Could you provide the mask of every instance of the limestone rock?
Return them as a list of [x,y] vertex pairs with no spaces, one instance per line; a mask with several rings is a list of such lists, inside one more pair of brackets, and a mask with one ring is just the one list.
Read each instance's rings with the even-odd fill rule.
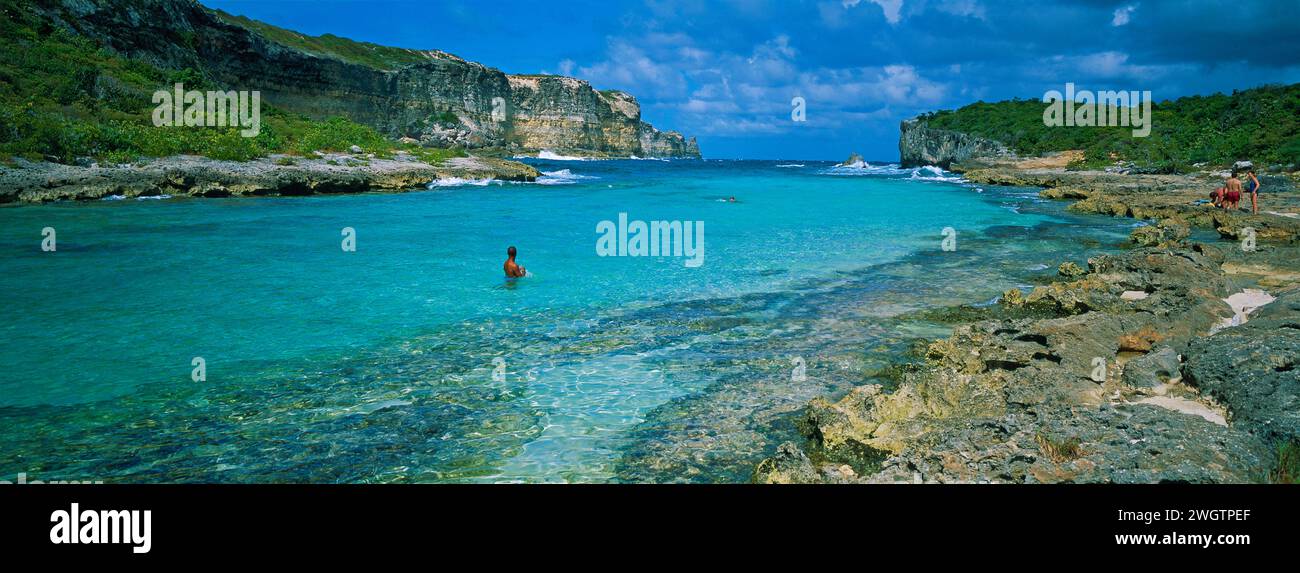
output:
[[[697,142],[675,132],[661,132],[642,120],[639,105],[630,94],[596,90],[586,81],[561,76],[513,75],[443,52],[369,46],[359,46],[378,57],[367,60],[338,52],[310,51],[281,43],[272,36],[188,0],[158,0],[130,3],[129,8],[118,3],[59,0],[37,6],[54,27],[78,34],[112,51],[172,69],[199,69],[212,83],[234,89],[258,88],[264,103],[312,117],[342,116],[372,127],[391,137],[413,136],[431,145],[504,148],[526,151],[549,149],[570,154],[654,157],[700,157]],[[172,41],[179,31],[200,40],[193,42]]]
[[1174,378],[1181,377],[1181,364],[1178,353],[1166,345],[1157,350],[1149,353],[1139,358],[1129,361],[1124,367],[1122,380],[1124,384],[1139,388],[1156,388]]
[[810,460],[798,447],[791,443],[787,442],[779,446],[775,455],[758,464],[751,478],[752,483],[769,484],[815,483],[820,480],[817,472]]
[[1130,235],[1130,241],[1135,244],[1148,247],[1155,246],[1161,243],[1163,239],[1163,233],[1159,228],[1152,226],[1143,226],[1134,230]]
[[1212,336],[1194,341],[1188,350],[1184,372],[1188,383],[1197,387],[1227,407],[1234,422],[1272,439],[1300,440],[1300,289],[1282,294],[1272,303],[1253,313],[1250,320],[1243,325],[1224,329]]
[[[1087,275],[1043,286],[1022,301],[1009,291],[1003,298],[1007,312],[1038,302],[1055,310],[1044,318],[1000,318],[956,326],[950,337],[929,343],[923,364],[905,373],[892,393],[875,386],[860,387],[839,401],[815,400],[801,425],[810,445],[806,455],[825,466],[781,475],[802,475],[815,482],[887,483],[904,482],[972,483],[997,482],[1036,483],[1245,483],[1262,481],[1276,461],[1275,438],[1292,439],[1300,429],[1300,384],[1294,367],[1300,348],[1300,302],[1300,289],[1258,310],[1245,326],[1227,329],[1207,339],[1204,334],[1233,311],[1222,300],[1232,288],[1219,267],[1225,255],[1210,247],[1146,248],[1090,259]],[[1231,423],[1196,392],[1197,387],[1229,408]],[[1099,357],[1105,365],[1106,382],[1091,379]],[[1123,300],[1124,291],[1147,295],[1139,300]],[[764,463],[769,467],[793,456],[788,453]],[[1178,378],[1195,380],[1193,386],[1170,384]],[[1143,354],[1125,362],[1120,352]],[[1191,357],[1180,364],[1179,352]]]
[[911,119],[901,123],[899,143],[901,166],[906,167],[933,165],[948,169],[953,163],[979,157],[1004,156],[1011,154],[1002,143],[957,132],[930,128],[921,119]]
[[1087,272],[1072,261],[1062,262],[1058,267],[1058,274],[1063,277],[1070,278],[1074,278],[1082,276]]

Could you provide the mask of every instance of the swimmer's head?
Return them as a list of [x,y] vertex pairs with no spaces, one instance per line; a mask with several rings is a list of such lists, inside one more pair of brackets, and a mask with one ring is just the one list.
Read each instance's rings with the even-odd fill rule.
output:
[[508,256],[512,258],[516,257],[517,251],[515,246],[509,246],[507,252]]

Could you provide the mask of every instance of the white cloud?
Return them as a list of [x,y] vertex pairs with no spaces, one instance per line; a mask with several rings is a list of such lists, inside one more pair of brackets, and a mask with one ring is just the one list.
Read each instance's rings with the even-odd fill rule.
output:
[[958,16],[971,17],[983,20],[986,16],[985,7],[977,0],[943,0],[936,6],[939,11],[951,14]]
[[[901,18],[901,9],[903,4],[903,0],[869,0],[870,2],[879,6],[882,10],[887,21],[892,24],[896,24],[900,22]],[[844,8],[853,8],[860,4],[862,0],[843,0],[842,4]]]
[[579,67],[577,71],[578,76],[591,82],[598,87],[610,87],[626,90],[641,97],[668,98],[680,97],[687,92],[687,82],[682,73],[673,64],[661,63],[657,58],[653,58],[641,47],[622,40],[611,42],[606,60],[586,67]]
[[810,103],[816,101],[827,107],[857,108],[885,105],[918,106],[932,105],[942,100],[947,90],[944,85],[924,78],[911,65],[891,65],[877,68],[864,68],[823,70],[802,75],[798,88],[805,91]]
[[[747,53],[708,50],[687,35],[650,32],[640,36],[611,39],[605,57],[597,63],[577,66],[577,74],[601,89],[613,88],[627,90],[643,102],[643,110],[658,110],[675,115],[674,129],[693,134],[739,137],[825,130],[829,133],[849,125],[892,121],[898,112],[915,113],[936,106],[951,90],[944,84],[924,76],[915,67],[905,64],[848,68],[800,67],[800,51],[788,35],[781,34],[754,45]],[[804,97],[808,109],[807,122],[792,122],[792,98]]]
[[[1145,65],[1130,63],[1130,56],[1126,53],[1114,51],[1107,51],[1089,54],[1065,56],[1059,55],[1040,60],[1040,64],[1029,69],[1027,73],[1052,83],[1062,85],[1067,82],[1082,84],[1089,81],[1104,80],[1124,80],[1136,83],[1109,87],[1129,89],[1149,89],[1152,84],[1171,75],[1195,73],[1192,66],[1187,64]],[[1092,86],[1100,89],[1105,86]]]
[[1140,4],[1132,4],[1118,8],[1113,12],[1112,26],[1117,27],[1126,25],[1130,22],[1132,14],[1133,14]]

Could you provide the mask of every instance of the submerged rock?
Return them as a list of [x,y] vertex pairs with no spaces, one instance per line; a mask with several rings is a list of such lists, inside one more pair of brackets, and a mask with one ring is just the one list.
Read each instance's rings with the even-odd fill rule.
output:
[[787,442],[780,445],[777,450],[776,455],[761,462],[755,469],[751,479],[752,483],[773,484],[811,483],[819,481],[817,471],[805,453],[792,443]]

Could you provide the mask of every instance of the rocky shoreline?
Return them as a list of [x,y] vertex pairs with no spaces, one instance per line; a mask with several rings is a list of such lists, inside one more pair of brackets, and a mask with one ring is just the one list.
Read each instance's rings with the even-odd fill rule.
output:
[[533,181],[541,175],[535,168],[519,162],[476,156],[449,159],[437,164],[429,164],[411,155],[400,153],[389,159],[363,155],[319,153],[309,158],[276,155],[245,162],[216,160],[197,156],[177,156],[144,160],[124,165],[71,165],[15,159],[12,166],[0,166],[0,203],[28,203],[67,200],[95,200],[113,197],[126,198],[153,196],[226,197],[235,196],[293,196],[384,191],[396,192],[425,189],[432,181],[454,179],[476,180]]
[[[1216,175],[1177,176],[1068,171],[1050,161],[997,159],[954,166],[971,181],[987,184],[1040,186],[1044,197],[1076,200],[1071,210],[1153,221],[1135,230],[1130,251],[1090,259],[1087,269],[1063,262],[1058,280],[1025,293],[1012,289],[1002,296],[992,318],[955,326],[952,336],[932,342],[892,380],[868,380],[843,397],[815,399],[797,420],[804,443],[787,442],[754,469],[753,481],[761,483],[1256,483],[1294,480],[1292,458],[1300,439],[1300,269],[1300,221],[1283,214],[1226,212],[1192,202],[1208,195]],[[1297,213],[1300,201],[1293,187],[1275,180],[1265,208],[1280,213]],[[1215,229],[1224,240],[1208,244],[1187,241],[1193,227]],[[1253,251],[1243,240],[1247,226],[1256,230]]]

